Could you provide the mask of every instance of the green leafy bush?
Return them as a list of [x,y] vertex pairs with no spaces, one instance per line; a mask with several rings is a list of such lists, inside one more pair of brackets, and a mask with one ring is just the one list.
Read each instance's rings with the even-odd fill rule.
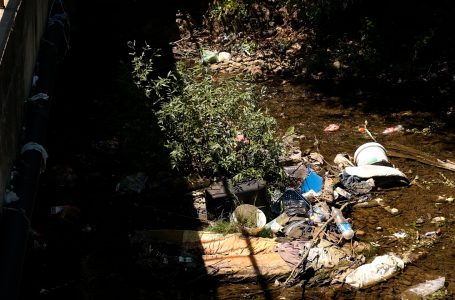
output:
[[[276,120],[257,107],[264,90],[258,91],[255,85],[238,77],[216,81],[208,74],[202,66],[189,67],[179,64],[176,71],[170,73],[165,77],[145,80],[153,68],[153,62],[145,55],[137,55],[133,53],[133,76],[138,86],[142,87],[147,95],[151,96],[153,90],[158,96],[160,106],[156,113],[159,125],[165,137],[165,145],[169,150],[172,167],[185,174],[197,174],[214,179],[228,178],[236,182],[252,179],[264,179],[270,182],[278,181],[284,178],[283,171],[279,163],[279,158],[283,152],[283,147],[276,135]],[[145,76],[142,72],[148,72]]]

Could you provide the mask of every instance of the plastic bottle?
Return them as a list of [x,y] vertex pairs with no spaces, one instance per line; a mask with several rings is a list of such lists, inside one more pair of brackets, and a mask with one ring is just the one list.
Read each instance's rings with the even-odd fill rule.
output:
[[340,209],[338,209],[334,207],[332,207],[332,215],[334,218],[335,223],[336,223],[338,228],[342,234],[343,238],[348,239],[352,239],[354,235],[354,231],[352,229],[351,225],[344,217]]

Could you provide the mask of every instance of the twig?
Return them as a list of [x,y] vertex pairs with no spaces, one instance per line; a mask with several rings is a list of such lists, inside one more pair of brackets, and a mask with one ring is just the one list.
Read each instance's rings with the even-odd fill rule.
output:
[[397,151],[388,150],[388,155],[390,156],[403,158],[407,159],[411,159],[417,161],[421,163],[430,165],[452,171],[455,171],[455,165],[449,160],[445,162],[439,159],[435,158],[428,154],[418,150],[411,148],[411,147],[395,143],[391,143],[388,147]]
[[415,185],[422,189],[425,189],[425,187],[424,187],[419,183],[417,181],[419,177],[417,174],[414,179],[408,184],[411,185]]
[[329,171],[334,175],[337,175],[338,172],[334,169],[336,168],[328,162],[323,158],[323,162],[326,163],[327,166]]
[[374,142],[377,142],[376,139],[375,139],[367,128],[365,128],[366,133],[371,137]]
[[314,145],[315,146],[318,153],[320,153],[319,146],[320,143],[316,136],[314,136],[315,140]]
[[365,131],[375,143],[376,141],[377,143],[376,139],[375,139],[367,128],[368,123],[365,119],[364,127]]
[[[310,249],[316,244],[316,242],[319,238],[319,236],[327,226],[334,218],[332,215],[319,229],[320,230],[316,233],[311,241],[309,246],[303,255],[301,259],[294,267],[291,272],[291,273],[284,283],[284,286],[286,286],[288,282],[292,279],[294,279],[297,274],[295,274],[297,270],[303,263],[305,261],[309,254]],[[340,209],[341,211],[350,203],[348,202],[344,204],[343,204]]]
[[192,36],[191,34],[189,35],[184,37],[176,41],[169,42],[170,46],[171,45],[177,44],[181,42],[189,39],[193,37]]

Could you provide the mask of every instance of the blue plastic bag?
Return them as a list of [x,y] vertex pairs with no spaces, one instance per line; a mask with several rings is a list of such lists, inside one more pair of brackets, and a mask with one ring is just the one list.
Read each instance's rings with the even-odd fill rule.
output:
[[316,193],[317,193],[321,192],[323,185],[323,178],[318,175],[315,171],[308,167],[307,170],[308,175],[307,176],[304,180],[300,187],[301,191],[301,194],[304,194],[312,190]]

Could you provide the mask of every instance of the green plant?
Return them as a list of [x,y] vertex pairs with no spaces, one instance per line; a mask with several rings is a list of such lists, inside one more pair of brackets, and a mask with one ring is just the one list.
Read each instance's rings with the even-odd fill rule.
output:
[[210,17],[213,21],[221,22],[223,21],[225,22],[229,20],[235,20],[245,18],[247,14],[247,7],[243,1],[229,0],[218,0],[220,1],[215,1],[213,6],[209,13]]
[[453,293],[445,288],[442,289],[437,291],[432,294],[425,297],[425,299],[430,300],[440,300],[449,299],[453,299]]
[[[165,137],[165,145],[169,150],[172,167],[185,174],[198,174],[215,180],[229,178],[235,183],[252,179],[264,179],[270,182],[282,181],[285,175],[279,163],[279,158],[283,152],[283,146],[276,136],[276,123],[275,119],[259,109],[258,104],[264,91],[238,77],[216,81],[207,73],[202,65],[190,67],[178,63],[176,73],[170,72],[166,77],[148,78],[153,69],[153,59],[132,51],[133,77],[139,86],[143,88],[146,95],[151,96],[153,91],[157,94],[160,107],[156,112],[158,123]],[[143,51],[152,51],[149,47]]]
[[455,186],[455,181],[451,180],[444,175],[443,173],[439,172],[440,176],[444,179],[440,181],[442,182],[441,183],[449,187],[454,188]]
[[336,18],[339,13],[347,10],[354,4],[355,0],[334,0],[330,1],[324,0],[317,0],[313,1],[303,0],[280,0],[275,4],[279,7],[285,7],[290,10],[299,10],[299,18],[303,21],[310,24],[319,24],[322,22],[326,22],[335,18]]
[[233,214],[234,214],[236,222],[242,227],[251,228],[255,228],[257,225],[258,214],[257,209],[255,206],[251,205],[243,205],[237,207]]
[[201,68],[186,69],[180,68],[179,72],[183,80],[182,94],[174,94],[170,101],[163,103],[161,110],[157,112],[159,124],[167,137],[167,146],[171,151],[171,161],[174,167],[182,171],[199,173],[216,179],[225,178],[233,178],[235,182],[254,178],[261,179],[268,176],[277,177],[281,169],[277,163],[282,150],[281,145],[275,138],[275,120],[256,108],[258,97],[252,85],[246,85],[235,79],[231,79],[216,83]]
[[266,228],[262,228],[257,231],[252,232],[245,229],[248,226],[237,223],[230,222],[222,219],[218,219],[210,224],[210,225],[204,228],[204,230],[225,235],[229,234],[240,233],[247,236],[252,235],[264,238],[272,238],[273,236],[272,232]]
[[[144,91],[146,97],[150,98],[153,96],[159,99],[154,104],[164,98],[169,98],[173,96],[173,93],[178,92],[177,85],[177,78],[175,77],[173,72],[169,71],[165,77],[158,76],[152,80],[153,72],[155,71],[154,64],[155,60],[160,57],[159,50],[151,48],[147,43],[141,48],[141,52],[139,55],[136,51],[136,41],[129,41],[127,45],[130,50],[129,55],[132,56],[131,62],[132,68],[131,74],[133,81],[136,85],[138,87]],[[163,93],[169,93],[166,95]]]
[[222,219],[218,219],[205,228],[206,231],[209,231],[226,235],[227,234],[242,232],[240,227],[239,224],[230,222]]
[[241,44],[240,45],[240,51],[245,53],[250,56],[257,50],[257,44],[253,41],[246,41]]
[[237,33],[245,31],[250,31],[254,28],[261,28],[266,23],[265,20],[258,22],[261,17],[261,13],[264,13],[265,3],[260,4],[259,2],[250,0],[214,0],[208,12],[208,16],[207,20],[212,28],[218,28],[219,31],[224,32],[230,32]]

